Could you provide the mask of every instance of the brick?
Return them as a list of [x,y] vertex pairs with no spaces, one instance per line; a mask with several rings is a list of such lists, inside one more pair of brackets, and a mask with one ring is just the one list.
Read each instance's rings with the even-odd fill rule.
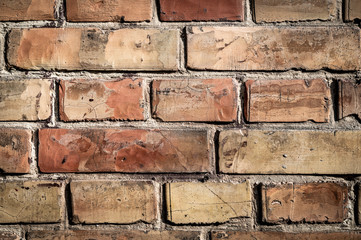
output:
[[217,122],[231,122],[236,120],[237,116],[237,99],[236,88],[231,79],[206,79],[202,80],[194,79],[189,79],[185,80],[155,80],[152,85],[153,89],[152,91],[153,95],[152,108],[153,116],[164,121],[182,121]]
[[359,146],[361,139],[360,131],[337,131],[333,132],[317,131],[267,131],[249,130],[239,130],[229,130],[221,132],[219,138],[219,168],[221,173],[260,174],[361,174],[361,169],[358,164],[361,160],[361,150]]
[[21,129],[4,128],[0,128],[0,172],[5,173],[28,173],[30,168],[29,163],[31,147],[31,141],[32,135],[29,130]]
[[358,220],[358,224],[361,224],[361,187],[360,182],[357,187],[358,187],[358,191],[357,192],[355,191],[356,196],[357,194],[357,208],[355,213],[357,217],[356,219]]
[[60,185],[61,183],[45,181],[16,181],[12,182],[0,182],[0,223],[51,223],[60,222],[61,218],[61,208],[59,203],[61,195],[60,194]]
[[123,80],[110,81],[84,80],[61,81],[59,89],[59,105],[60,119],[64,121],[83,120],[97,120],[106,119],[129,120],[144,120],[143,112],[144,110],[144,99],[143,94],[142,79],[121,79]]
[[178,224],[201,223],[217,223],[229,221],[231,218],[242,217],[250,217],[252,212],[251,193],[249,181],[240,184],[226,183],[213,183],[209,182],[203,183],[183,182],[169,183],[165,185],[167,212],[167,219],[172,222]]
[[330,107],[331,95],[330,90],[325,81],[321,79],[305,80],[294,80],[248,80],[245,85],[246,87],[246,94],[244,110],[246,122],[300,122],[310,120],[317,122],[328,122],[330,114]]
[[346,240],[357,240],[361,239],[361,234],[358,232],[350,232],[352,231],[344,232],[324,232],[300,233],[276,232],[267,231],[263,232],[252,232],[230,231],[219,231],[215,232],[212,232],[211,240],[219,240],[223,239],[232,240],[240,240],[238,239],[247,240],[267,240],[271,239],[286,240],[319,240],[323,239],[332,240],[338,240],[342,239]]
[[107,0],[103,1],[83,0],[66,0],[67,20],[74,22],[100,22],[113,21],[117,22],[132,21],[148,21],[152,19],[152,9],[151,0]]
[[361,118],[361,86],[360,84],[356,84],[352,82],[346,81],[339,81],[338,84],[338,119],[341,119],[348,116],[352,115],[356,115],[360,120]]
[[187,38],[187,47],[188,51],[187,60],[188,67],[200,70],[281,70],[297,69],[316,70],[322,69],[345,70],[355,70],[360,68],[360,30],[355,28],[347,27],[292,27],[287,28],[255,27],[193,27],[189,29],[190,33]]
[[36,70],[118,70],[147,70],[151,71],[160,70],[177,70],[178,40],[179,30],[137,29],[104,30],[93,28],[36,28],[32,29],[13,29],[9,35],[9,43],[7,56],[9,64],[23,69]]
[[0,232],[0,239],[5,240],[20,240],[20,237],[15,234],[8,232]]
[[208,145],[207,132],[202,130],[139,130],[97,129],[41,129],[39,132],[39,167],[42,172],[155,172],[205,172],[209,170],[208,149]]
[[95,231],[91,230],[83,231],[85,230],[63,231],[34,231],[29,233],[29,240],[56,240],[60,239],[67,240],[82,240],[86,239],[107,240],[148,240],[148,239],[161,240],[165,239],[172,240],[198,240],[201,232],[189,231],[148,231],[146,232],[134,230],[126,230],[122,229],[118,231]]
[[361,2],[358,0],[345,0],[344,3],[345,3],[344,10],[344,16],[346,21],[351,21],[357,19],[361,19]]
[[244,0],[190,0],[186,1],[180,0],[160,0],[160,17],[161,21],[211,21],[243,21],[244,17]]
[[260,22],[273,22],[290,21],[313,20],[330,20],[336,16],[337,11],[336,4],[336,0],[316,0],[318,1],[310,0],[299,1],[297,0],[277,0],[273,1],[265,0],[253,0],[254,2],[253,6],[254,6],[253,12],[254,16],[254,20],[259,23]]
[[51,95],[50,91],[52,87],[52,81],[45,79],[30,79],[26,80],[22,80],[0,81],[0,121],[32,121],[49,119],[51,114]]
[[55,0],[23,0],[19,1],[9,0],[1,0],[0,5],[0,21],[11,21],[34,20],[55,20],[54,14],[55,4]]
[[331,222],[329,223],[341,222],[347,217],[347,211],[346,207],[348,190],[345,184],[332,183],[307,183],[299,184],[293,183],[274,185],[262,185],[262,207],[263,221],[271,223],[290,222]]
[[71,182],[70,186],[72,199],[72,203],[73,223],[134,223],[139,221],[143,221],[149,223],[153,222],[156,218],[157,212],[157,208],[154,185],[150,182],[132,182],[104,181],[99,180],[97,181],[83,181]]

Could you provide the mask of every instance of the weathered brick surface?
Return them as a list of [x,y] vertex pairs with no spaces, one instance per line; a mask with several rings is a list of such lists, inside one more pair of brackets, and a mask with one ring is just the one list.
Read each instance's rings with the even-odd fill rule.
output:
[[112,81],[84,80],[61,81],[59,89],[59,107],[60,117],[62,121],[83,120],[115,119],[126,120],[144,120],[143,112],[144,110],[144,99],[143,94],[142,79],[121,79],[123,80]]
[[190,21],[194,20],[199,21],[242,21],[244,18],[244,0],[186,0],[188,1],[180,0],[160,0],[160,19],[163,21]]
[[346,21],[351,21],[357,19],[361,19],[361,2],[358,0],[345,0],[344,3],[345,3],[344,10],[344,16]]
[[42,172],[204,172],[209,170],[207,132],[202,130],[174,130],[170,131],[162,130],[139,130],[97,129],[41,129],[39,132],[39,167]]
[[357,115],[360,120],[361,118],[361,85],[352,82],[344,81],[339,81],[338,84],[339,89],[338,98],[339,102],[338,103],[338,117],[339,119],[352,115]]
[[333,132],[313,131],[274,131],[244,130],[229,130],[220,132],[219,143],[219,168],[221,172],[226,173],[255,174],[361,174],[361,169],[358,164],[361,159],[361,150],[359,146],[361,141],[361,135],[360,131],[337,131]]
[[51,114],[51,96],[50,92],[52,81],[45,79],[33,79],[29,80],[0,81],[0,121],[19,121],[23,120],[28,121],[44,120],[49,118]]
[[236,88],[231,79],[205,79],[203,80],[191,79],[185,80],[157,80],[152,83],[153,91],[153,99],[152,106],[153,116],[164,121],[189,121],[212,122],[231,122],[236,120],[237,116],[237,99]]
[[285,222],[290,221],[295,222],[299,222],[303,221],[308,222],[341,222],[346,218],[347,212],[346,210],[348,190],[346,184],[330,183],[303,183],[305,184],[287,183],[289,184],[271,185],[262,185],[262,205],[263,221],[271,223]]
[[152,16],[152,9],[151,0],[106,0],[102,1],[84,0],[66,0],[67,19],[68,21],[87,22],[100,22],[113,21],[117,22],[130,21],[140,21],[151,20]]
[[20,237],[15,234],[14,234],[10,232],[0,232],[0,239],[5,240],[20,240]]
[[244,110],[246,120],[250,122],[300,122],[310,120],[317,122],[326,122],[329,120],[331,105],[331,95],[330,90],[324,80],[320,79],[314,79],[312,80],[248,80],[246,83],[246,96]]
[[36,28],[34,29],[13,29],[9,35],[9,50],[7,56],[10,64],[19,68],[37,70],[43,69],[48,70],[60,69],[71,70],[146,70],[152,71],[157,70],[177,70],[178,40],[178,30],[136,29],[102,30],[95,28],[75,29],[77,28]]
[[247,240],[268,240],[272,239],[283,240],[323,240],[327,239],[328,240],[342,240],[340,239],[349,240],[357,240],[361,239],[361,234],[358,232],[350,232],[352,231],[344,232],[329,232],[299,233],[277,232],[260,232],[226,231],[219,231],[215,232],[212,232],[211,240],[219,240],[223,239],[232,240],[240,240],[238,239]]
[[1,0],[0,5],[0,21],[11,21],[34,20],[54,20],[55,0],[23,0],[19,1],[9,0]]
[[98,180],[96,181],[83,181],[71,182],[70,187],[71,191],[73,220],[74,223],[132,223],[140,221],[151,223],[156,219],[157,212],[157,208],[154,185],[150,182],[134,182],[106,181]]
[[254,0],[254,5],[253,14],[256,22],[270,22],[289,21],[312,20],[329,20],[336,15],[337,8],[336,7],[336,0],[305,0],[301,1],[297,0],[277,0],[273,1],[265,0]]
[[183,182],[169,183],[165,186],[167,210],[167,219],[172,222],[178,224],[201,223],[209,223],[226,222],[232,218],[241,217],[250,217],[252,212],[251,193],[249,181],[240,184],[226,183],[215,183],[209,182],[203,183]]
[[195,240],[199,239],[200,232],[192,231],[148,231],[146,232],[134,230],[126,230],[122,229],[117,231],[96,231],[92,230],[88,231],[80,230],[70,231],[36,231],[30,232],[28,240],[56,240],[60,239],[69,240],[82,240],[86,239],[107,240],[148,240],[152,239],[157,240]]
[[190,68],[202,70],[282,70],[297,68],[311,70],[316,70],[326,68],[337,70],[354,70],[359,69],[360,59],[360,33],[359,29],[346,27],[294,27],[290,28],[244,27],[193,27],[189,29],[190,33],[187,38],[187,63]]
[[45,223],[60,222],[61,218],[60,194],[60,183],[44,181],[26,181],[24,182],[17,181],[13,182],[0,182],[0,223]]
[[0,128],[0,172],[7,173],[28,173],[30,168],[29,163],[31,147],[31,143],[30,143],[32,136],[31,132],[29,130],[21,129],[4,128]]

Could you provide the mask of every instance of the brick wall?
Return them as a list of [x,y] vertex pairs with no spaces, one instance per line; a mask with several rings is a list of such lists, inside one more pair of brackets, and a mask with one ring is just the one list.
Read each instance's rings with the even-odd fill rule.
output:
[[264,239],[361,239],[361,196],[359,192],[361,179],[361,67],[360,0],[304,0],[156,0],[0,0],[0,109],[0,239],[65,239],[129,240],[134,239],[209,240]]

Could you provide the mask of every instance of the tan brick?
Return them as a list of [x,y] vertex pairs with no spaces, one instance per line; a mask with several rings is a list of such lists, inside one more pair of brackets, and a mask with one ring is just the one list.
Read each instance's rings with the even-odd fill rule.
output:
[[151,223],[156,219],[157,211],[157,207],[155,193],[155,188],[151,182],[131,182],[105,181],[100,180],[96,181],[79,181],[70,183],[72,202],[73,222],[78,223],[134,223],[140,221]]
[[20,237],[17,235],[13,233],[9,232],[0,232],[0,239],[3,240],[20,240]]
[[247,240],[268,240],[272,239],[283,240],[342,240],[340,239],[349,240],[357,240],[361,239],[361,233],[348,231],[346,232],[332,232],[324,233],[320,232],[306,233],[291,233],[278,231],[278,232],[265,231],[263,232],[253,232],[231,231],[218,231],[216,232],[212,232],[211,240],[219,240],[223,239],[232,240],[240,240],[238,239]]
[[189,79],[185,80],[158,80],[153,82],[153,97],[152,108],[153,116],[164,121],[189,121],[212,122],[231,122],[236,120],[237,116],[237,99],[236,88],[231,79],[206,79],[202,80],[194,79]]
[[60,69],[69,70],[147,70],[151,71],[160,70],[177,70],[178,40],[178,30],[140,29],[135,29],[104,30],[93,28],[87,28],[81,29],[69,28],[65,29],[57,28],[36,28],[34,29],[15,29],[10,32],[9,37],[8,60],[11,65],[24,69],[39,70],[43,69],[48,70]]
[[111,81],[83,80],[61,81],[59,89],[59,107],[60,117],[62,121],[83,120],[115,119],[120,120],[144,120],[143,112],[144,99],[143,94],[142,79],[121,79],[123,80]]
[[0,128],[0,172],[7,173],[28,173],[30,168],[29,163],[31,147],[31,141],[32,135],[29,130],[21,129],[4,128]]
[[0,182],[0,223],[47,223],[60,222],[62,216],[60,203],[59,203],[61,195],[60,192],[60,183],[44,181],[26,181],[24,182],[17,181],[13,182]]
[[152,16],[152,4],[151,0],[106,0],[102,1],[84,0],[66,0],[67,20],[75,22],[99,22],[114,21],[118,22],[129,21],[142,21],[151,20]]
[[301,184],[291,183],[286,184],[274,185],[262,185],[262,207],[263,221],[271,223],[275,223],[288,221],[295,222],[341,222],[347,217],[347,211],[346,207],[348,190],[346,184],[330,183],[305,183]]
[[211,223],[224,222],[228,221],[232,218],[241,217],[250,217],[252,212],[251,193],[249,181],[240,184],[226,183],[213,183],[209,182],[203,183],[183,182],[169,183],[165,185],[167,210],[167,219],[172,222],[177,224],[200,223]]
[[244,110],[246,120],[250,122],[300,122],[310,120],[317,122],[327,122],[329,119],[331,105],[330,107],[331,95],[330,90],[326,83],[321,79],[315,79],[311,80],[248,80],[246,83],[246,96]]
[[198,240],[201,232],[191,231],[148,231],[146,232],[134,230],[125,230],[123,229],[119,231],[96,231],[92,230],[58,231],[34,231],[29,233],[29,240],[56,240],[60,239],[65,240],[82,240],[86,239],[107,240],[165,240]]
[[358,163],[361,161],[361,148],[359,147],[361,140],[361,135],[360,131],[337,131],[333,132],[315,131],[276,131],[240,130],[235,130],[221,131],[219,139],[219,168],[222,173],[263,174],[361,174],[361,168]]
[[0,81],[0,121],[19,121],[24,120],[28,121],[45,120],[51,117],[51,96],[50,91],[52,83],[50,80],[44,79],[30,79],[28,80],[22,80]]
[[338,96],[338,119],[341,119],[348,116],[353,115],[357,115],[360,120],[361,118],[361,85],[348,81],[339,81],[338,84],[338,91],[339,89]]
[[144,130],[136,129],[131,130],[109,129],[41,129],[39,132],[39,167],[42,172],[205,172],[209,170],[208,145],[207,132],[202,130],[175,130],[171,131],[161,130]]
[[257,22],[274,22],[289,21],[312,20],[330,20],[336,16],[337,11],[336,4],[336,0],[305,0],[301,1],[297,0],[276,0],[272,1],[266,0],[254,0],[254,20]]
[[55,8],[55,0],[23,0],[19,1],[9,0],[1,0],[0,5],[0,21],[11,21],[34,20],[55,20],[54,14]]
[[208,70],[286,70],[295,68],[299,69],[316,70],[326,68],[337,70],[355,70],[360,68],[360,30],[355,28],[347,27],[296,27],[288,28],[254,27],[192,27],[188,36],[187,45],[188,52],[187,64],[191,69]]
[[186,0],[188,1],[180,0],[160,0],[160,17],[161,21],[190,21],[194,20],[199,21],[205,20],[206,21],[212,20],[213,21],[242,21],[244,18],[244,0]]
[[358,0],[345,0],[344,3],[345,3],[344,10],[344,16],[346,21],[351,21],[357,19],[361,19],[361,2]]

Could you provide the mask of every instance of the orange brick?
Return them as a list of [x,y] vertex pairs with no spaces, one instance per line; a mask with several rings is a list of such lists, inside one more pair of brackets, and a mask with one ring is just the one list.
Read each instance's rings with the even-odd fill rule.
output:
[[11,21],[34,20],[55,20],[54,14],[55,4],[55,0],[24,0],[20,1],[8,0],[1,0],[0,5],[0,21]]

